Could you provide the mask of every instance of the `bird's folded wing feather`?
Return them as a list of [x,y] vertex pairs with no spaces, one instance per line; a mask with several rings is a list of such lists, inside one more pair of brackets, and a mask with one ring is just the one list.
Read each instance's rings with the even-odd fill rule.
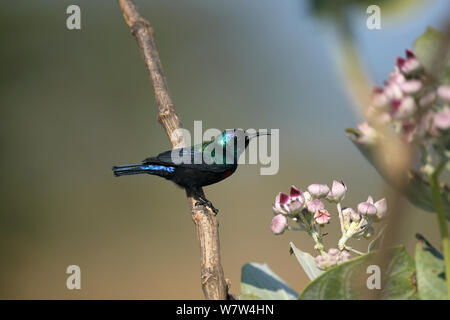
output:
[[[179,152],[181,158],[181,153],[182,149],[176,149],[167,151],[162,153],[155,157],[151,157],[144,160],[142,164],[158,164],[162,165],[175,166],[185,168],[190,168],[203,171],[216,172],[223,172],[229,170],[234,164],[219,164],[213,163],[209,164],[204,162],[203,153],[191,147],[190,157],[191,159],[190,163],[175,164],[172,159],[172,151]],[[201,159],[203,163],[199,164],[195,164],[194,159],[196,158]]]

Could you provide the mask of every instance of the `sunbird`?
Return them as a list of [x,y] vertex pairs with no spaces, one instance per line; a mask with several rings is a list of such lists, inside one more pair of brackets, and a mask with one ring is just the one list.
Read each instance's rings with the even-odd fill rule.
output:
[[[246,133],[243,129],[224,130],[223,132],[210,141],[185,149],[181,148],[167,151],[160,154],[154,157],[150,157],[144,160],[139,164],[114,166],[112,169],[115,176],[142,174],[147,174],[159,176],[171,181],[177,185],[188,190],[196,197],[197,201],[195,205],[202,205],[208,207],[217,215],[218,211],[206,197],[199,191],[202,187],[214,184],[231,176],[236,170],[238,166],[238,159],[248,146],[251,139],[263,135],[270,135],[270,133],[261,133],[257,132],[250,135]],[[173,154],[179,155],[180,158],[188,152],[186,160],[191,160],[180,163],[173,161]]]

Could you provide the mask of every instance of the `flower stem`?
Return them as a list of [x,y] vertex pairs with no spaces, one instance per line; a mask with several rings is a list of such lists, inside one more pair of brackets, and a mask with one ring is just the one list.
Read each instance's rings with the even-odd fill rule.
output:
[[341,228],[341,232],[343,236],[345,233],[344,222],[342,210],[340,201],[338,204],[337,202],[337,208],[339,216],[340,224]]
[[430,184],[433,196],[436,211],[438,218],[438,222],[440,230],[441,239],[444,257],[445,263],[445,274],[447,286],[447,299],[450,299],[450,246],[446,220],[445,215],[444,207],[442,201],[438,179],[441,172],[445,165],[445,162],[441,162],[439,165],[430,176]]
[[321,255],[322,254],[325,253],[324,247],[322,242],[322,238],[320,233],[313,225],[313,228],[310,233],[316,245],[315,244],[315,249],[319,251]]
[[349,251],[351,251],[359,255],[363,255],[366,254],[362,252],[352,248],[353,247],[345,246],[345,249]]

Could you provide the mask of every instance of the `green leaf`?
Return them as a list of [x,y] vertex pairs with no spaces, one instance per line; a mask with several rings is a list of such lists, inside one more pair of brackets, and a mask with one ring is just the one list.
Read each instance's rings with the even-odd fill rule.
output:
[[[381,251],[375,251],[343,263],[332,268],[321,275],[309,284],[298,299],[307,300],[326,300],[330,299],[339,300],[349,300],[373,298],[388,299],[418,299],[417,290],[415,286],[415,275],[414,262],[405,250],[403,246]],[[368,267],[372,265],[379,266],[381,280],[381,289],[374,289],[370,290],[367,285],[377,273],[369,272]]]
[[426,31],[415,41],[413,50],[421,64],[438,80],[444,84],[450,84],[450,57],[447,53],[446,46],[448,46],[445,37],[443,33],[429,26]]
[[[411,169],[405,176],[407,182],[405,185],[404,194],[410,203],[428,212],[435,212],[433,198],[429,182],[425,180],[418,174]],[[381,165],[378,161],[381,160],[376,156],[378,146],[375,144],[362,144],[357,141],[357,138],[362,134],[359,130],[351,128],[346,130],[347,135],[358,149],[369,162],[388,183],[392,183],[383,172],[383,166],[388,164]],[[441,188],[442,200],[448,221],[450,219],[450,198],[449,189],[446,185]]]
[[249,263],[242,266],[241,285],[241,294],[240,299],[247,300],[263,299],[266,300],[290,300],[297,299],[298,294],[291,288],[279,277],[265,264],[253,263]]
[[417,282],[420,298],[426,300],[447,300],[447,290],[445,276],[445,263],[440,252],[433,247],[424,237],[417,233],[416,237],[419,241],[416,246],[415,257],[417,276]]
[[309,253],[305,252],[302,251],[295,247],[295,246],[291,241],[290,243],[290,247],[291,253],[293,253],[296,257],[298,261],[309,278],[311,280],[313,280],[323,273],[324,271],[318,268],[317,268],[315,260]]

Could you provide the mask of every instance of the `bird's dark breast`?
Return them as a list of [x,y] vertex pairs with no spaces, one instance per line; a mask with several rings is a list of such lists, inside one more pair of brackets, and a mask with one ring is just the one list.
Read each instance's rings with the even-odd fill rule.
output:
[[233,174],[238,166],[230,166],[222,172],[214,172],[205,170],[201,170],[194,168],[189,168],[177,167],[171,179],[173,182],[185,188],[197,188],[210,185],[218,182],[225,179]]

